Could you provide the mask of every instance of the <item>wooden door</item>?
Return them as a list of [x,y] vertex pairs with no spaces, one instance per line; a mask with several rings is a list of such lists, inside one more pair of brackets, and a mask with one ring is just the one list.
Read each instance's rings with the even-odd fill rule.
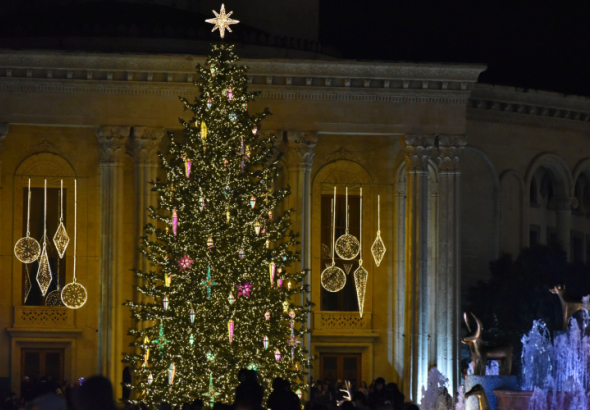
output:
[[52,380],[60,384],[63,383],[64,375],[64,349],[22,349],[21,354],[21,378],[26,376],[33,380],[51,377]]
[[359,386],[362,379],[362,375],[361,354],[347,354],[320,353],[320,377],[323,381],[327,377],[332,384],[339,380],[343,381],[346,380],[350,381],[354,385]]

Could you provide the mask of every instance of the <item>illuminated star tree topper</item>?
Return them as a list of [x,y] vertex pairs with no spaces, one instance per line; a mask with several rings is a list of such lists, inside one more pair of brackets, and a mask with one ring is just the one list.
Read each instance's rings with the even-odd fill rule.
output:
[[214,9],[213,12],[217,18],[207,19],[206,22],[215,25],[212,30],[212,33],[219,28],[221,38],[224,38],[226,28],[230,32],[232,32],[230,25],[239,23],[239,21],[228,18],[232,15],[233,11],[226,14],[224,4],[222,4],[219,14]]

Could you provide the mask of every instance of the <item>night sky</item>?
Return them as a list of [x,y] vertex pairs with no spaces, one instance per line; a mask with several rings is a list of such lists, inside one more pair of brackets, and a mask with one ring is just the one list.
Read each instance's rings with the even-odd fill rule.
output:
[[336,46],[346,58],[368,60],[483,63],[488,65],[488,70],[479,77],[481,82],[555,91],[563,93],[590,96],[590,2],[586,0],[570,1],[563,0],[545,1],[448,1],[440,0],[424,1],[378,0],[370,1],[348,0],[320,0],[320,38],[322,42]]

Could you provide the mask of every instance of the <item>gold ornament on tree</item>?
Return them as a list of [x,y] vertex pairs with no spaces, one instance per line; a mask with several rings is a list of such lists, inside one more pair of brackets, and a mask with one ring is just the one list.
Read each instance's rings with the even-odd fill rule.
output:
[[[37,260],[40,254],[41,250],[39,242],[33,238],[30,237],[30,205],[31,201],[30,178],[29,180],[28,196],[27,215],[27,227],[26,236],[18,240],[15,245],[14,249],[15,255],[19,261],[23,263],[28,264],[33,262]],[[29,282],[30,285],[30,279]],[[26,301],[26,295],[25,298]]]
[[360,317],[362,318],[364,309],[364,305],[366,293],[366,288],[368,276],[368,272],[364,269],[363,265],[362,252],[362,187],[360,190],[360,226],[359,235],[360,239],[359,246],[359,251],[360,255],[359,262],[359,266],[354,272],[354,276],[355,284],[357,295],[359,311]]
[[85,288],[76,281],[76,265],[77,243],[77,182],[75,179],[74,184],[74,243],[73,266],[73,282],[66,285],[62,291],[62,301],[65,306],[72,309],[77,309],[83,306],[87,300],[87,292]]
[[212,32],[219,29],[220,34],[221,38],[224,38],[226,28],[230,32],[232,32],[230,25],[239,23],[239,21],[228,18],[233,14],[233,10],[226,15],[224,4],[222,4],[219,14],[214,9],[213,12],[217,18],[215,18],[204,20],[208,23],[216,25],[212,28]]
[[61,180],[60,201],[60,210],[61,208],[60,222],[57,230],[54,236],[53,240],[60,258],[64,258],[63,257],[70,240],[63,223],[63,180]]
[[349,218],[348,195],[348,186],[346,189],[345,203],[346,215],[346,225],[345,234],[339,237],[335,244],[336,250],[337,255],[342,259],[347,260],[351,260],[355,258],[359,253],[359,242],[357,238],[349,233]]
[[384,256],[386,249],[380,233],[380,197],[378,194],[378,225],[377,236],[371,248],[372,253],[377,267],[379,266]]
[[52,276],[47,251],[47,230],[46,226],[47,208],[47,180],[45,180],[44,187],[44,225],[43,246],[40,257],[39,261],[39,265],[37,274],[36,279],[39,285],[42,295],[45,296],[50,285],[52,280]]
[[334,187],[334,198],[332,202],[332,264],[327,266],[321,274],[321,283],[324,288],[325,289],[330,292],[337,292],[344,288],[346,281],[346,275],[343,270],[335,265],[334,247],[335,235],[335,215],[336,193],[336,187]]

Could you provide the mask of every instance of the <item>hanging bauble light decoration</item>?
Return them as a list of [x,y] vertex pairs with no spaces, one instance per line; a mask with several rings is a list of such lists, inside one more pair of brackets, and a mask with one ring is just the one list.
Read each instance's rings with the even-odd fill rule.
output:
[[263,345],[265,350],[268,350],[269,345],[269,341],[268,336],[265,335],[263,338]]
[[195,313],[193,308],[191,308],[189,312],[189,318],[191,322],[191,324],[194,324],[195,317]]
[[345,205],[346,215],[346,221],[345,234],[338,238],[335,244],[335,249],[337,254],[341,259],[348,260],[352,260],[359,254],[360,250],[359,240],[353,235],[349,234],[349,218],[348,195],[348,187],[346,187]]
[[233,341],[234,331],[234,321],[230,319],[228,323],[228,329],[230,345],[231,345]]
[[216,67],[212,64],[210,68],[211,74],[214,75],[215,75],[216,71]]
[[303,394],[301,389],[297,389],[296,394],[301,401]]
[[227,158],[225,158],[224,161],[224,167],[227,168],[229,164],[229,162]]
[[150,373],[147,379],[148,386],[149,385],[151,385],[153,381],[153,377],[152,373]]
[[257,127],[254,127],[252,130],[253,135],[256,135],[258,130]]
[[335,264],[335,256],[334,252],[335,244],[335,216],[336,194],[336,187],[334,187],[334,197],[331,202],[331,209],[332,251],[332,264],[326,264],[326,269],[323,270],[320,277],[322,286],[329,292],[337,292],[343,289],[346,283],[346,273]]
[[207,108],[210,109],[211,109],[212,105],[212,99],[208,99],[207,102]]
[[287,255],[284,253],[282,253],[281,256],[283,261],[286,261],[287,259]]
[[289,308],[289,304],[288,300],[285,300],[283,303],[283,310],[285,313],[288,312]]
[[265,319],[266,321],[270,320],[271,316],[271,313],[268,309],[265,313]]
[[165,287],[170,287],[171,283],[171,278],[172,278],[171,274],[165,274],[164,277]]
[[275,352],[274,356],[275,356],[276,361],[279,362],[281,357],[281,353],[279,349],[276,349]]
[[173,233],[175,237],[177,236],[178,220],[178,215],[176,209],[174,209],[172,214],[173,228]]
[[189,343],[191,347],[194,345],[194,336],[192,333],[189,338]]
[[38,258],[41,253],[41,247],[39,243],[35,239],[30,237],[29,224],[30,226],[30,207],[31,199],[30,182],[30,178],[29,180],[27,222],[27,232],[26,236],[18,240],[15,245],[14,249],[15,255],[19,261],[26,264],[31,263],[38,259]]
[[201,198],[200,196],[199,203],[200,201],[201,211],[204,210],[205,204],[205,200],[202,196]]
[[256,205],[256,200],[255,196],[252,196],[250,199],[250,204],[253,209]]
[[271,210],[268,211],[268,216],[271,221],[273,218],[273,211]]
[[165,295],[162,301],[165,312],[166,311],[168,310],[169,304],[168,296],[166,295]]
[[266,247],[267,249],[270,248],[270,240],[268,239],[266,239]]
[[257,220],[256,219],[254,226],[255,232],[257,236],[259,236],[261,228],[260,222]]
[[242,107],[244,110],[245,111],[249,110],[248,109],[248,105],[245,101],[242,105]]
[[385,245],[381,237],[380,230],[380,195],[378,195],[378,226],[377,235],[375,240],[371,248],[372,253],[375,261],[376,266],[378,267],[383,259],[384,255],[386,251]]
[[237,115],[233,113],[232,113],[230,114],[229,115],[229,119],[234,122],[237,120]]
[[210,361],[214,361],[216,356],[215,355],[215,354],[211,352],[207,352],[206,355],[207,360]]
[[234,304],[235,300],[234,295],[233,297],[233,293],[230,292],[230,294],[228,298],[229,304],[232,305]]
[[292,308],[289,312],[289,317],[292,319],[294,319],[295,315],[295,313],[293,309]]
[[244,251],[241,249],[240,248],[238,255],[240,260],[242,260],[244,256]]
[[229,209],[227,209],[226,214],[226,223],[229,224],[230,222],[230,217],[231,217]]
[[[61,211],[60,222],[57,230],[55,234],[53,239],[55,246],[60,258],[63,258],[67,247],[69,243],[70,239],[66,231],[65,227],[63,223],[63,180],[61,180],[60,200],[61,204],[60,207]],[[60,303],[61,305],[61,297],[59,297]]]
[[278,283],[278,287],[281,288],[282,288],[283,280],[284,279],[279,278],[277,282]]
[[209,237],[207,243],[207,244],[209,248],[209,250],[212,250],[213,244],[213,238],[211,237]]
[[229,88],[227,93],[229,101],[230,99],[230,102],[233,98],[233,90],[230,88]]

